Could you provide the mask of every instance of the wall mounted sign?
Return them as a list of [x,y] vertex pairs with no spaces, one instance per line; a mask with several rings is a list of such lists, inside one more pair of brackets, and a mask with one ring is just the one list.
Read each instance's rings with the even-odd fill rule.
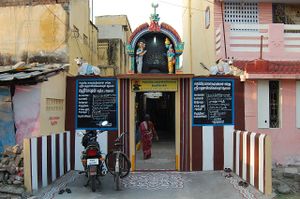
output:
[[[104,79],[98,78],[96,79],[78,79],[76,82],[76,129],[102,129],[113,130],[117,129],[118,108],[117,106],[118,102],[117,89],[117,79]],[[106,126],[101,128],[101,124],[104,120],[110,123]]]
[[230,79],[213,79],[193,78],[193,91],[192,102],[193,126],[204,126],[209,125],[213,126],[234,125],[234,80]]
[[132,80],[131,84],[132,90],[133,92],[158,91],[177,91],[177,80],[161,80],[157,79],[153,80],[147,80],[135,79],[137,80]]

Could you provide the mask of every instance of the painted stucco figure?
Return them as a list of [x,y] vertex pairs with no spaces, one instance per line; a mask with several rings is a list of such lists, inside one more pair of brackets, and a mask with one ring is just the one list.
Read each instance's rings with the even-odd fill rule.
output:
[[168,72],[169,74],[173,74],[174,72],[174,66],[176,62],[175,51],[172,44],[171,44],[169,39],[167,37],[165,40],[165,45],[168,50],[167,52],[168,68]]
[[100,73],[100,69],[98,67],[94,66],[93,66],[89,64],[81,58],[78,58],[78,57],[74,60],[79,68],[78,69],[78,74],[81,75],[99,75]]
[[138,48],[136,52],[136,57],[137,69],[137,73],[142,73],[143,61],[143,57],[147,51],[145,50],[145,46],[146,46],[144,42],[140,41],[138,44],[139,47]]

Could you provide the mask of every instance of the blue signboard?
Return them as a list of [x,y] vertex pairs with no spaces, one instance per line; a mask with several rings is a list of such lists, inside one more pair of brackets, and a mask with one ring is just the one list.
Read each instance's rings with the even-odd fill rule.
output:
[[[109,130],[116,130],[118,126],[117,122],[118,116],[118,95],[117,97],[118,90],[117,85],[118,87],[117,79],[111,78],[99,78],[95,79],[78,79],[76,82],[76,116],[75,120],[76,125],[76,129],[86,129],[90,130],[94,129]],[[100,124],[104,121],[108,121],[108,125],[104,127]]]
[[193,78],[192,106],[193,122],[192,121],[193,126],[215,126],[234,125],[234,80],[230,79],[215,79]]

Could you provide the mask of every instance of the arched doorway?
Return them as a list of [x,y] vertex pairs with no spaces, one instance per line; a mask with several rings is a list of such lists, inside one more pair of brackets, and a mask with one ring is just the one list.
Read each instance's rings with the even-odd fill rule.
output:
[[[147,51],[143,57],[143,64],[142,73],[168,73],[167,53],[167,49],[165,46],[165,39],[168,38],[170,42],[171,39],[162,33],[158,32],[149,32],[144,35],[139,39],[137,43],[141,41],[145,43],[146,45],[145,50]],[[137,64],[135,60],[135,72],[137,72]],[[138,47],[138,44],[135,48],[135,55]],[[173,42],[171,40],[171,44],[174,46]]]

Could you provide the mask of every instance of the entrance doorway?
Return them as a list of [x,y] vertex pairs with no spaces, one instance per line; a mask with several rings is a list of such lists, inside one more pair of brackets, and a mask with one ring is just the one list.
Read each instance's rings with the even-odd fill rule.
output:
[[[175,92],[137,92],[135,101],[136,103],[136,121],[142,122],[145,114],[150,114],[150,120],[153,122],[159,138],[158,142],[154,137],[152,143],[151,153],[151,158],[144,160],[143,155],[143,149],[141,146],[140,150],[136,150],[136,170],[175,170],[175,161],[176,157],[175,142]],[[136,136],[136,140],[141,139],[141,136]]]

